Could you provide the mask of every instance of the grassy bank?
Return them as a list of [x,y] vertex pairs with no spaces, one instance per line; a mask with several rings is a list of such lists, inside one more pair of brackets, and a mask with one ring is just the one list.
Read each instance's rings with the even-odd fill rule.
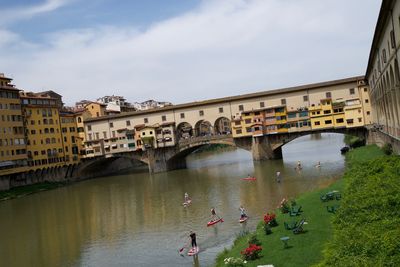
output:
[[[347,179],[341,179],[327,188],[304,194],[296,200],[297,204],[302,206],[304,212],[299,216],[295,217],[291,217],[287,214],[282,214],[278,211],[276,211],[278,226],[272,228],[272,234],[266,235],[263,227],[263,221],[259,224],[255,233],[262,246],[261,258],[253,261],[249,261],[245,266],[253,266],[271,264],[275,266],[309,266],[314,265],[326,260],[322,252],[328,243],[333,240],[333,226],[332,222],[333,218],[339,216],[328,212],[326,206],[340,205],[339,213],[345,203],[350,199],[347,196],[349,188],[347,185]],[[383,154],[381,150],[375,146],[367,146],[349,152],[346,158],[347,166],[360,165],[372,159],[382,156]],[[248,246],[248,240],[251,234],[249,234],[236,239],[233,246],[230,250],[225,250],[217,256],[216,266],[225,266],[224,259],[230,257],[241,257],[240,252]],[[296,235],[291,231],[285,229],[283,222],[299,221],[302,217],[308,222],[304,227],[305,233]],[[335,200],[327,202],[321,202],[320,196],[332,190],[337,190],[341,192],[343,197],[341,200]],[[285,236],[289,237],[288,243],[291,248],[283,249],[283,242],[279,239]],[[345,177],[351,175],[347,169]],[[340,244],[332,243],[331,248]],[[332,266],[341,266],[336,264],[329,264]],[[326,249],[325,257],[329,254]]]
[[0,192],[0,201],[24,196],[42,191],[53,189],[65,185],[65,183],[59,182],[46,182],[42,183],[31,185],[24,186],[13,188],[9,190]]

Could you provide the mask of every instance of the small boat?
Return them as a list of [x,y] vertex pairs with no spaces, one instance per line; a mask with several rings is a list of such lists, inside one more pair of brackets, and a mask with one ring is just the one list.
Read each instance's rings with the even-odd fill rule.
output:
[[245,177],[247,178],[242,178],[242,180],[250,181],[254,181],[258,178],[252,177]]
[[239,223],[244,223],[246,220],[247,222],[248,216],[244,216],[246,217],[242,217],[239,219]]
[[207,227],[210,226],[214,225],[215,224],[220,222],[224,222],[225,221],[221,218],[219,219],[210,221],[207,223]]
[[192,248],[188,251],[187,255],[190,256],[191,256],[195,255],[199,253],[199,247],[195,247],[197,248]]
[[184,205],[185,207],[190,205],[191,203],[191,199],[188,200],[183,203],[183,207]]
[[347,152],[351,149],[347,146],[344,147],[340,149],[342,155],[343,154],[347,153]]

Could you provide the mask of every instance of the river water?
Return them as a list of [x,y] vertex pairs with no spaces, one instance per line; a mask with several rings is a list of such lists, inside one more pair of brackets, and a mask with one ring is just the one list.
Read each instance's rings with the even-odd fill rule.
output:
[[[344,159],[339,150],[343,145],[343,135],[331,134],[304,136],[284,146],[282,160],[253,162],[249,152],[242,150],[212,151],[192,154],[188,158],[188,169],[174,171],[151,175],[146,172],[134,172],[111,176],[80,182],[73,185],[12,200],[0,202],[0,266],[179,266],[212,266],[217,253],[231,245],[236,235],[245,229],[254,230],[256,225],[262,218],[263,214],[275,208],[283,197],[293,197],[307,191],[326,186],[342,175],[344,168]],[[201,251],[197,258],[179,255],[178,251],[188,239],[187,235],[190,230],[195,230]],[[205,227],[209,220],[211,207],[215,207],[218,214],[224,218],[225,222],[212,227]],[[240,204],[245,207],[250,218],[246,224],[238,224]],[[182,204],[185,191],[192,197],[192,205],[185,208]],[[240,179],[250,174],[255,176],[257,181],[245,181]],[[282,182],[278,184],[275,180],[277,170],[281,172]],[[294,168],[300,159],[303,168],[299,173]],[[314,167],[319,160],[322,168]]]

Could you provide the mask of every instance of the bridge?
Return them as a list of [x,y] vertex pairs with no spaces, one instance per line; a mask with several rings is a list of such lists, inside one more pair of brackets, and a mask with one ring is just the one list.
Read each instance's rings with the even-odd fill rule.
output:
[[365,83],[363,75],[344,79],[248,94],[176,105],[151,110],[134,112],[88,119],[84,121],[86,157],[86,161],[99,159],[112,161],[118,158],[128,157],[142,162],[148,165],[151,172],[160,172],[186,167],[185,157],[199,147],[208,144],[228,144],[251,151],[254,160],[282,158],[281,146],[295,138],[315,132],[341,132],[365,136],[364,127],[371,124],[371,108],[369,102],[369,88]]

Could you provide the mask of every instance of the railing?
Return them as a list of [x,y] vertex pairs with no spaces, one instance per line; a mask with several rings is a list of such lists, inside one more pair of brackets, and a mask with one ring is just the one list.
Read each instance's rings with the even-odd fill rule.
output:
[[232,136],[231,134],[227,134],[225,135],[209,135],[197,137],[192,137],[185,139],[180,139],[178,143],[179,146],[186,146],[193,143],[204,142],[218,140],[223,140],[228,138],[232,138]]

